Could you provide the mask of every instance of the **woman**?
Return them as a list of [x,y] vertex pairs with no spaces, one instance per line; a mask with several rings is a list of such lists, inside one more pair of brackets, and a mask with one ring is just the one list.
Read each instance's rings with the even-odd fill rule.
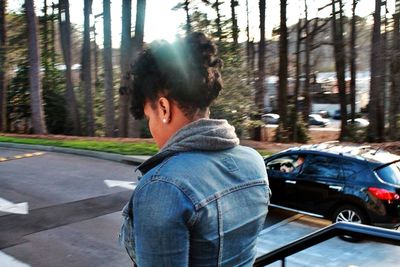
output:
[[147,118],[151,133],[160,149],[158,153],[138,167],[143,175],[129,202],[124,209],[125,220],[121,232],[121,237],[131,258],[139,266],[252,266],[256,253],[255,247],[257,235],[262,228],[266,217],[270,194],[265,166],[262,157],[252,149],[240,146],[233,127],[224,120],[209,119],[209,106],[218,95],[222,87],[222,80],[219,70],[222,64],[221,60],[217,57],[215,45],[201,33],[194,33],[172,44],[165,42],[154,43],[141,54],[134,67],[134,88],[131,95],[132,113],[136,119]]

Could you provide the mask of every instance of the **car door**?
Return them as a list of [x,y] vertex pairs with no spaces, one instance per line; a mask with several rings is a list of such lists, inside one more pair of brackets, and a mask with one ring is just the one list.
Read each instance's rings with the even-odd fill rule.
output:
[[[269,181],[272,193],[271,203],[277,205],[290,208],[296,208],[297,198],[296,181],[296,177],[299,172],[300,166],[298,162],[299,156],[298,154],[285,154],[274,158],[266,162],[266,166],[268,174]],[[301,159],[304,160],[304,157]]]
[[342,195],[344,185],[344,181],[341,168],[341,161],[337,158],[333,156],[319,155],[308,155],[308,159],[303,168],[296,178],[297,192],[298,209],[309,212],[323,215]]

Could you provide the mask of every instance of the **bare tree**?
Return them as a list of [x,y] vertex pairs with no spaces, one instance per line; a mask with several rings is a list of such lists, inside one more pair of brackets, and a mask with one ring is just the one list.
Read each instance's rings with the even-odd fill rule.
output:
[[70,18],[69,7],[69,0],[59,0],[59,20],[60,36],[63,55],[64,61],[66,68],[65,72],[66,86],[66,92],[65,92],[67,107],[68,116],[68,120],[72,123],[72,134],[77,135],[81,134],[79,114],[75,95],[73,87],[72,73],[71,68],[71,31]]
[[351,114],[351,119],[353,123],[354,121],[355,117],[355,113],[356,91],[356,57],[357,59],[356,50],[356,17],[355,13],[356,7],[359,1],[357,0],[353,0],[352,7],[351,31],[350,44],[350,74],[351,78],[350,85],[350,92]]
[[305,12],[305,22],[304,26],[305,38],[305,59],[304,68],[305,76],[303,96],[304,96],[304,102],[303,117],[304,121],[308,122],[308,117],[311,112],[311,98],[310,85],[311,65],[310,61],[311,55],[311,48],[314,36],[314,33],[310,33],[310,21],[308,18],[308,9],[307,0],[304,0]]
[[121,74],[119,94],[119,131],[118,133],[120,137],[128,137],[129,107],[129,94],[130,80],[130,58],[131,50],[130,52],[131,32],[131,16],[132,0],[123,0],[122,7],[122,21],[121,44],[121,51],[120,58],[121,70]]
[[[258,73],[256,83],[255,102],[257,110],[257,118],[261,119],[261,115],[264,110],[265,80],[265,48],[266,44],[265,35],[265,20],[266,0],[259,0],[260,24],[260,39],[258,51]],[[256,130],[254,138],[256,140],[261,140],[261,128],[257,129]]]
[[264,96],[265,90],[264,86],[265,74],[265,48],[266,44],[265,33],[265,18],[266,0],[259,0],[260,20],[260,40],[258,50],[258,72],[256,84],[256,88],[255,101],[258,113],[262,114],[264,107]]
[[103,16],[103,13],[99,13],[101,14],[96,14],[94,17],[94,22],[92,26],[90,27],[91,33],[91,50],[93,58],[93,68],[92,68],[94,76],[94,96],[99,90],[100,85],[99,64],[99,49],[98,45],[96,41],[98,35],[96,27],[96,19]]
[[94,120],[93,103],[92,81],[91,66],[91,62],[90,29],[90,16],[91,12],[92,0],[84,0],[84,36],[82,54],[82,72],[83,86],[85,94],[85,100],[86,122],[87,136],[94,136],[95,132]]
[[103,0],[103,8],[104,42],[104,47],[103,51],[104,61],[104,78],[105,100],[105,130],[106,136],[110,137],[114,136],[115,119],[114,118],[114,101],[113,78],[112,53],[111,28],[110,2],[110,0]]
[[29,75],[30,79],[30,92],[31,100],[32,122],[33,130],[35,134],[47,134],[47,130],[44,117],[43,103],[41,86],[40,77],[40,55],[39,50],[38,29],[37,24],[38,26],[37,18],[35,12],[33,0],[25,0],[25,11],[27,20],[28,30],[29,61],[30,65]]
[[282,131],[283,130],[287,129],[288,125],[287,114],[287,89],[288,67],[288,32],[286,22],[286,16],[287,0],[280,0],[280,26],[279,49],[279,76],[278,99],[278,108],[280,117],[281,127],[283,127]]
[[292,138],[294,142],[298,141],[298,130],[297,123],[299,108],[299,102],[298,100],[300,88],[300,82],[301,66],[300,62],[301,58],[301,54],[300,49],[301,49],[302,27],[302,19],[299,19],[297,26],[296,50],[295,55],[296,57],[295,62],[296,80],[295,85],[294,100],[294,104],[293,115],[294,121],[292,121],[292,129],[293,127]]
[[253,77],[252,76],[253,71],[251,61],[251,57],[250,59],[251,53],[250,34],[249,12],[249,9],[248,0],[246,0],[246,35],[247,39],[246,44],[246,54],[247,72],[247,78],[248,84],[249,84]]
[[7,57],[6,59],[7,51],[6,45],[7,41],[6,15],[6,9],[7,1],[0,1],[0,131],[6,131],[7,124],[6,123],[6,114],[7,108],[6,110],[7,82],[6,67]]
[[341,130],[339,139],[343,140],[347,134],[347,115],[346,94],[345,71],[346,67],[345,60],[345,50],[343,34],[343,5],[342,0],[332,0],[332,37],[334,45],[334,53],[337,82],[339,90],[339,98],[341,114]]

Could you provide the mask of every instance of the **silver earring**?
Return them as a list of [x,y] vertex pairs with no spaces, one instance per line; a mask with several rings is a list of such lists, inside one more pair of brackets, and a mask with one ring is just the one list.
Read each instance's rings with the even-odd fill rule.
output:
[[165,124],[166,122],[167,124],[167,122],[166,118],[163,118],[162,122]]

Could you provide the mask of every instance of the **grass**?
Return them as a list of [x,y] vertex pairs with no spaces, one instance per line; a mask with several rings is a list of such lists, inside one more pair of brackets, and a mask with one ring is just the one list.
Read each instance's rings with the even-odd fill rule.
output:
[[[143,142],[128,142],[97,140],[73,139],[63,139],[29,138],[24,137],[2,136],[0,134],[0,142],[4,142],[24,144],[40,145],[71,148],[88,150],[105,152],[114,153],[125,155],[155,155],[158,151],[156,144]],[[269,151],[265,150],[257,150],[263,157],[273,154]]]
[[5,142],[25,144],[40,145],[62,147],[80,149],[98,151],[114,153],[126,155],[153,155],[157,153],[159,148],[154,144],[143,142],[129,142],[107,141],[92,140],[74,139],[65,139],[59,140],[40,138],[25,138],[4,136],[0,136],[0,142]]

